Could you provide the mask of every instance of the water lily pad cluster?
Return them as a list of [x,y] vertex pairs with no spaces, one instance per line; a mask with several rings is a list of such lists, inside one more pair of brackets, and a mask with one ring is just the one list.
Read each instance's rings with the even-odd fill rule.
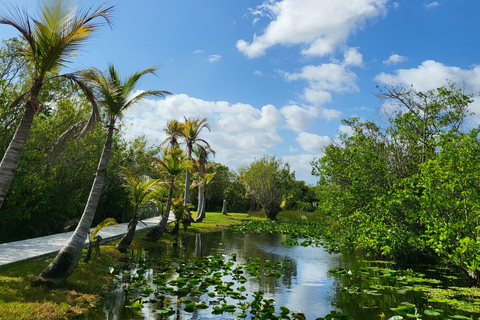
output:
[[282,270],[289,269],[290,261],[286,260],[274,262],[257,258],[247,258],[244,263],[237,263],[235,253],[227,257],[217,254],[213,256],[199,257],[190,260],[174,259],[167,257],[154,261],[148,265],[154,268],[142,267],[122,271],[118,269],[111,270],[127,292],[130,303],[127,307],[134,311],[139,312],[148,304],[160,318],[167,318],[178,313],[191,313],[199,309],[210,309],[211,314],[218,315],[232,314],[231,318],[272,319],[302,319],[302,313],[292,313],[288,308],[281,306],[278,311],[275,306],[275,300],[264,296],[264,292],[256,291],[250,296],[246,293],[247,289],[243,284],[254,278],[259,279],[269,277],[282,277]]
[[340,290],[346,294],[356,296],[357,301],[362,301],[363,308],[374,308],[391,311],[395,314],[388,319],[383,312],[379,317],[390,320],[403,319],[480,319],[480,289],[461,287],[446,287],[441,280],[433,278],[427,278],[424,273],[414,271],[410,269],[405,270],[388,268],[385,264],[377,262],[350,270],[340,267],[328,271],[332,274],[337,275],[341,281]]

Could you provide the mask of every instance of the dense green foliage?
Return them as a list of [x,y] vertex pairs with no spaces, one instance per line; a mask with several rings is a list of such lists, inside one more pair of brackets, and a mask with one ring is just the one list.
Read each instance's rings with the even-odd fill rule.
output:
[[318,192],[321,199],[319,210],[331,217],[332,228],[344,244],[364,249],[371,254],[404,260],[418,260],[424,258],[442,261],[460,268],[475,278],[480,272],[479,201],[479,168],[480,144],[478,139],[479,129],[464,131],[468,103],[472,101],[470,96],[452,86],[426,92],[419,92],[412,89],[390,87],[380,92],[379,97],[386,102],[383,108],[393,107],[391,111],[386,110],[386,126],[382,127],[372,122],[353,119],[343,121],[353,129],[353,134],[340,136],[339,140],[325,147],[325,156],[312,162],[315,174],[319,177]]
[[274,220],[281,209],[282,200],[287,196],[288,186],[292,184],[295,180],[295,174],[291,173],[289,165],[285,164],[274,156],[263,156],[262,158],[253,162],[248,167],[240,169],[241,179],[245,184],[248,196],[258,202],[269,219]]

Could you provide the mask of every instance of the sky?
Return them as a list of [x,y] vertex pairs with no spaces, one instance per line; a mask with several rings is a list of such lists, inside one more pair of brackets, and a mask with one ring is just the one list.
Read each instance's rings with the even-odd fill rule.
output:
[[[159,67],[155,75],[147,75],[139,83],[138,90],[166,90],[175,94],[164,99],[145,100],[127,112],[123,121],[125,135],[130,138],[144,136],[152,145],[161,143],[166,137],[162,130],[169,119],[206,118],[212,130],[201,134],[216,152],[215,160],[234,170],[266,155],[273,155],[290,164],[298,179],[314,185],[318,179],[311,175],[310,161],[323,155],[322,149],[340,134],[350,132],[349,128],[342,125],[341,120],[353,117],[374,121],[378,120],[382,105],[375,95],[382,86],[391,84],[411,86],[418,90],[431,90],[452,82],[477,96],[480,89],[480,46],[477,41],[480,30],[480,0],[334,0],[127,0],[101,2],[115,7],[113,28],[102,27],[72,60],[72,70],[93,66],[104,71],[111,62],[125,75],[154,66]],[[14,0],[16,4],[35,16],[39,0]],[[480,98],[469,107],[478,114],[470,119],[473,126],[480,124]],[[5,39],[18,35],[13,27],[1,25],[0,37]],[[100,1],[85,0],[77,2],[81,8],[98,7]],[[0,0],[0,7],[7,2]]]

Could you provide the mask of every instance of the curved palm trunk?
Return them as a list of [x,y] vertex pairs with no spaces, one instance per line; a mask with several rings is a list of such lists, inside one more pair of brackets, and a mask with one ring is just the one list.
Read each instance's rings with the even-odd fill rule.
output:
[[33,285],[40,284],[45,282],[57,285],[63,283],[74,270],[79,262],[88,233],[90,229],[101,194],[106,174],[107,167],[110,157],[114,128],[112,124],[109,128],[107,137],[94,180],[87,203],[80,221],[67,244],[62,248],[55,258],[41,273],[38,277],[32,278],[31,282]]
[[172,179],[172,181],[170,181],[169,194],[166,205],[164,213],[161,219],[158,224],[147,233],[143,239],[143,240],[155,242],[158,241],[165,231],[167,224],[173,197],[173,188],[174,184]]
[[138,209],[137,209],[134,215],[134,216],[130,221],[128,225],[127,233],[123,236],[115,248],[119,251],[125,253],[128,248],[133,240],[135,233],[136,227],[138,223],[139,219]]
[[195,222],[202,222],[205,216],[204,214],[205,206],[205,194],[202,186],[200,184],[199,186],[198,199],[197,214],[195,220]]
[[21,120],[0,164],[0,209],[2,206],[19,163],[21,155],[26,144],[31,128],[36,110],[38,106],[38,94],[42,86],[42,81],[37,79],[31,89],[30,98],[25,105],[25,110]]

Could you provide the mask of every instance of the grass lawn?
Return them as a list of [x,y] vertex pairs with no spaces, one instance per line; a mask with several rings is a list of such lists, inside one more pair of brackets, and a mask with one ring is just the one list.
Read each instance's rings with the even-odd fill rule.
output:
[[[84,312],[92,305],[101,298],[102,293],[108,292],[112,285],[112,276],[107,272],[107,268],[113,265],[123,255],[114,250],[117,240],[101,245],[101,256],[93,255],[92,259],[88,264],[83,262],[83,256],[77,268],[69,278],[67,284],[60,288],[52,289],[41,287],[32,287],[28,284],[30,278],[39,274],[54,258],[38,261],[27,261],[0,268],[0,319],[29,319],[67,319]],[[243,213],[230,213],[226,216],[219,213],[207,213],[203,222],[191,224],[186,233],[181,229],[180,234],[187,234],[203,233],[221,230],[231,225],[241,224],[243,220],[265,220],[258,217],[251,217]],[[139,247],[143,245],[141,238],[145,235],[147,231],[136,234],[132,247]],[[172,236],[166,233],[160,241],[168,241]]]

